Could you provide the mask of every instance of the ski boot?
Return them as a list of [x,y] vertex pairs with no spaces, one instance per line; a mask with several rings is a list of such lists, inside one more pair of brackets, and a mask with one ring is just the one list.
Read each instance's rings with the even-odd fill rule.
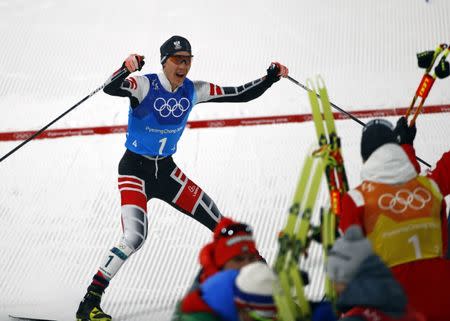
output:
[[112,320],[111,316],[103,312],[100,306],[101,297],[104,290],[94,285],[89,286],[86,294],[80,304],[78,309],[76,313],[76,321],[110,321]]

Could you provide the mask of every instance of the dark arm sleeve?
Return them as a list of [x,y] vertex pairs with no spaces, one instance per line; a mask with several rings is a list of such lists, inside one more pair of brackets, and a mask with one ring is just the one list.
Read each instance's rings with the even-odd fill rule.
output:
[[[106,94],[114,96],[123,97],[128,97],[130,100],[130,104],[132,108],[138,106],[143,100],[147,94],[149,90],[149,83],[148,79],[144,76],[135,76],[127,78],[131,73],[127,72],[108,84],[103,90]],[[113,79],[116,74],[121,71],[119,70],[112,74],[109,80]]]
[[229,86],[225,87],[219,86],[208,82],[200,81],[194,81],[195,90],[197,99],[196,103],[213,102],[247,102],[257,98],[263,94],[267,89],[271,87],[274,81],[264,77],[247,83],[243,85],[234,87]]
[[120,69],[119,69],[111,75],[107,82],[111,81],[108,85],[104,87],[103,91],[107,94],[109,95],[123,97],[128,97],[131,95],[129,91],[122,89],[122,87],[124,84],[125,79],[130,75],[130,72],[126,72],[122,75],[118,77],[113,81],[112,82],[111,79],[112,79],[122,70]]

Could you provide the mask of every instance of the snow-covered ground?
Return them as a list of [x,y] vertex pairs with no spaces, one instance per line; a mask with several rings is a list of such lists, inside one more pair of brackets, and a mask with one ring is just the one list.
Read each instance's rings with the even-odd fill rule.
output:
[[[262,76],[271,61],[278,60],[289,67],[292,76],[302,82],[318,73],[325,79],[332,102],[348,110],[400,107],[408,106],[422,74],[416,63],[415,52],[433,49],[440,42],[450,41],[450,3],[446,0],[388,0],[206,1],[112,1],[0,0],[0,131],[38,129],[103,83],[130,52],[142,53],[148,58],[143,72],[159,71],[159,45],[173,34],[185,35],[191,42],[195,59],[189,77],[227,85],[238,85]],[[104,255],[120,236],[120,207],[116,181],[117,164],[123,152],[124,134],[35,140],[0,164],[0,320],[7,320],[7,314],[28,314],[73,321],[77,305]],[[249,222],[255,227],[256,238],[263,255],[272,263],[277,250],[276,235],[284,223],[304,155],[315,141],[312,123],[292,123],[276,125],[186,130],[175,158],[182,169],[214,198],[224,214]],[[129,260],[113,281],[105,296],[104,309],[118,320],[167,320],[174,303],[185,291],[197,270],[197,251],[211,236],[206,229],[157,200],[149,202],[149,237],[143,249]],[[308,113],[309,107],[306,93],[287,80],[282,80],[256,101],[244,104],[206,104],[195,107],[191,120]],[[121,125],[127,121],[127,101],[99,93],[57,123],[52,128]],[[416,144],[417,154],[433,165],[449,147],[450,114],[445,113],[420,116]],[[359,144],[361,126],[350,120],[337,122],[351,185],[357,184],[360,165]],[[450,83],[448,79],[436,83],[426,104],[450,104]],[[19,142],[0,142],[1,157]],[[319,284],[320,271],[315,260],[314,279]],[[317,293],[321,290],[316,286],[310,293]]]

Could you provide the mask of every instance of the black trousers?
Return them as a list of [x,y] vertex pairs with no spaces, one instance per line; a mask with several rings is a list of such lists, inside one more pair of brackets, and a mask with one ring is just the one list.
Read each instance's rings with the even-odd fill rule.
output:
[[[118,170],[119,174],[119,189],[121,192],[121,197],[122,205],[135,205],[146,210],[146,204],[149,199],[156,198],[162,200],[175,208],[181,212],[193,218],[211,230],[215,227],[220,219],[221,214],[213,200],[195,183],[186,176],[177,166],[171,157],[154,159],[134,153],[127,149],[119,164]],[[133,179],[141,182],[145,189],[141,193],[141,197],[145,193],[145,200],[138,196],[129,189],[125,188],[127,182],[133,182]]]

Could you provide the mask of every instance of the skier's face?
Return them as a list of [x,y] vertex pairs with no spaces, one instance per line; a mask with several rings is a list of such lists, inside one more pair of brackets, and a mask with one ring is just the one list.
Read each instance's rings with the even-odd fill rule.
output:
[[189,52],[184,51],[180,52],[177,52],[177,54],[169,57],[163,66],[163,70],[172,87],[172,91],[173,90],[181,85],[186,77],[190,69],[191,65],[192,57]]
[[251,263],[255,262],[259,260],[259,256],[255,254],[251,253],[246,253],[233,257],[231,260],[227,261],[223,267],[224,270],[229,269],[239,269]]

